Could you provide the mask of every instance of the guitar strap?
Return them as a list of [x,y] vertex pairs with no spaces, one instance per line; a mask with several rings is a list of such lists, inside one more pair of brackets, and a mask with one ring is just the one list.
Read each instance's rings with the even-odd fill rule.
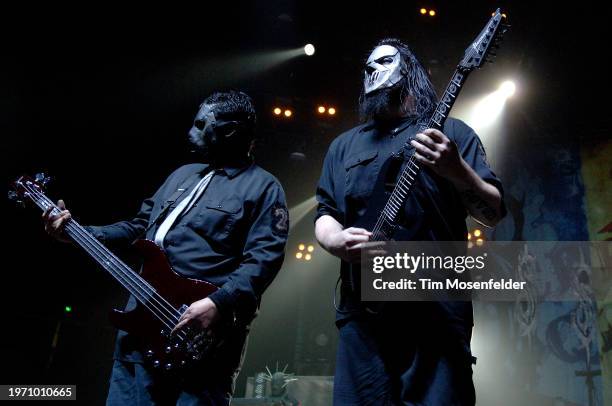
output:
[[161,207],[160,211],[154,219],[149,221],[147,228],[141,233],[141,236],[147,234],[152,228],[160,223],[166,216],[175,203],[180,200],[183,195],[189,190],[200,180],[203,173],[202,171],[198,171],[193,173],[183,180],[183,181],[179,186],[166,200]]

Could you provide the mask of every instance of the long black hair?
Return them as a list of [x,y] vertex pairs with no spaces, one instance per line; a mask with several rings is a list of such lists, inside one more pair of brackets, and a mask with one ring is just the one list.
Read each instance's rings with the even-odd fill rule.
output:
[[[399,39],[395,38],[385,38],[378,42],[372,50],[378,46],[387,45],[395,47],[400,53],[402,60],[406,63],[407,73],[397,85],[391,90],[399,95],[398,105],[402,105],[406,97],[410,96],[412,100],[412,106],[409,114],[417,117],[420,122],[428,119],[434,111],[437,103],[437,96],[433,85],[428,74],[409,47]],[[360,105],[362,105],[365,97],[364,91],[362,87],[360,98]],[[399,88],[398,92],[395,88]]]

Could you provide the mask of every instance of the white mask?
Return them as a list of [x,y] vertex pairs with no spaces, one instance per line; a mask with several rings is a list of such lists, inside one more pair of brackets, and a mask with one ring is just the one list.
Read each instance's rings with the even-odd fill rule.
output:
[[366,63],[364,75],[364,93],[368,94],[373,91],[391,87],[398,83],[407,72],[406,64],[402,59],[398,49],[389,45],[383,45],[375,48],[370,55]]

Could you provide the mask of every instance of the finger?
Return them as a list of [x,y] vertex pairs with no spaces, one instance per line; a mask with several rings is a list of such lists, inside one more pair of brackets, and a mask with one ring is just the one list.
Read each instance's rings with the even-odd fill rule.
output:
[[437,146],[435,141],[430,137],[421,133],[417,133],[415,137],[421,144],[423,144],[429,148],[433,151],[437,151]]
[[188,323],[190,319],[186,318],[181,321],[179,321],[172,331],[171,334],[173,334],[179,331]]
[[426,146],[417,141],[413,140],[411,140],[411,146],[412,144],[415,148],[415,149],[420,155],[424,157],[428,157],[428,159],[433,159],[431,158],[437,159],[440,155],[438,151],[432,150]]
[[368,236],[372,234],[371,232],[365,229],[361,228],[354,227],[350,227],[346,229],[346,231],[352,234],[357,234],[368,235]]
[[364,243],[364,246],[368,248],[372,248],[381,247],[386,245],[386,241],[371,241]]
[[191,309],[189,306],[180,316],[178,321],[179,323],[185,320],[190,318],[191,314]]
[[359,251],[362,249],[366,248],[366,246],[364,242],[360,242],[356,244],[349,247],[348,246],[348,251]]
[[57,205],[60,209],[65,210],[66,208],[65,203],[62,199],[58,200]]
[[70,213],[68,212],[61,212],[52,222],[53,228],[59,231],[63,230],[68,221],[71,217]]
[[42,216],[45,221],[49,218],[50,215],[52,210],[53,210],[53,207],[48,207],[44,212]]
[[445,134],[440,131],[436,129],[431,128],[424,131],[423,132],[424,134],[430,137],[435,141],[440,143],[444,142],[448,139]]
[[360,235],[351,235],[347,238],[346,243],[347,245],[352,246],[359,243],[363,243],[369,241],[369,237],[368,236]]
[[417,152],[415,150],[415,154],[414,155],[418,162],[422,163],[427,166],[434,168],[435,168],[435,162],[432,161],[426,158]]

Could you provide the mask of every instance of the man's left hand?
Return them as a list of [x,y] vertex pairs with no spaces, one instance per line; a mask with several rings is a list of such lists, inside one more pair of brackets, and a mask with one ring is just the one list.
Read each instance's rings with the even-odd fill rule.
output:
[[463,160],[458,151],[457,145],[452,141],[443,133],[436,129],[428,129],[416,135],[415,139],[411,140],[411,144],[416,148],[415,157],[417,161],[432,169],[439,175],[452,180],[462,176],[465,168]]
[[188,308],[181,316],[177,324],[171,333],[175,333],[185,326],[188,325],[196,327],[194,328],[206,329],[213,325],[219,317],[219,313],[215,304],[211,299],[205,298],[191,304]]

